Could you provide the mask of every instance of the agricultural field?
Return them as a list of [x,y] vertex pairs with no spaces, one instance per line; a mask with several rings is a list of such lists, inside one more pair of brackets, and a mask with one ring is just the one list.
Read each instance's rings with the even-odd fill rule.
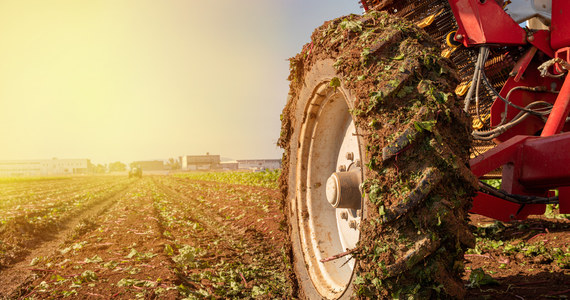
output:
[[[227,298],[250,299],[294,298],[295,288],[289,279],[290,269],[289,254],[285,251],[286,231],[277,184],[278,172],[247,173],[226,172],[179,174],[164,176],[145,176],[141,179],[113,176],[54,178],[39,178],[32,180],[0,180],[0,299],[49,299],[54,298],[91,299],[223,299]],[[468,289],[468,299],[565,299],[570,293],[570,221],[552,209],[547,215],[516,223],[504,224],[478,216],[470,216],[478,245],[466,253],[464,282]]]

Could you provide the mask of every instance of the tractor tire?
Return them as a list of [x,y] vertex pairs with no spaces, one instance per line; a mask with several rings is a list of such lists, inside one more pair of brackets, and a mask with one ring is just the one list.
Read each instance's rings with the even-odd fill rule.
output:
[[327,22],[313,33],[312,42],[306,45],[301,53],[290,59],[290,87],[289,98],[282,115],[282,126],[279,144],[284,150],[280,187],[288,228],[293,296],[307,299],[396,298],[462,298],[465,292],[461,279],[464,249],[474,246],[474,239],[468,228],[468,211],[478,182],[468,168],[469,150],[471,145],[469,120],[452,92],[458,80],[451,63],[439,55],[440,47],[422,30],[407,21],[382,12],[371,12],[364,16],[352,15]]

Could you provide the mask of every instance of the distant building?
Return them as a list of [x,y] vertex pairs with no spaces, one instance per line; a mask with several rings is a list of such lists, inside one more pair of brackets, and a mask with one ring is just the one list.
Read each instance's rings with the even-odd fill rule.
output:
[[155,161],[136,161],[132,163],[131,162],[131,166],[139,166],[144,171],[161,171],[165,170],[165,166],[163,161],[157,160],[153,160]]
[[263,170],[267,169],[268,170],[277,169],[281,168],[281,159],[255,159],[251,160],[237,160],[239,169],[244,169]]
[[38,176],[54,176],[84,174],[88,173],[89,159],[59,159],[55,158],[48,160],[22,160],[0,161],[0,177]]
[[226,170],[237,170],[239,166],[239,163],[236,161],[227,161],[225,162],[221,162],[220,165],[221,169]]
[[205,170],[220,169],[220,155],[212,155],[206,154],[208,155],[190,155],[182,156],[182,167],[181,165],[182,170]]

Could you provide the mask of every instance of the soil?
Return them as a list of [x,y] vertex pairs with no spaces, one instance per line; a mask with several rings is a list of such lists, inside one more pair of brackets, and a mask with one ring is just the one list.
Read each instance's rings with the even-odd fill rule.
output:
[[[59,231],[23,252],[17,261],[0,269],[0,298],[10,299],[29,298],[113,299],[250,298],[293,298],[291,286],[286,277],[289,263],[282,249],[284,242],[283,217],[279,204],[279,191],[275,189],[183,179],[170,176],[145,176],[139,180],[132,180],[125,190],[93,206],[89,212],[71,217]],[[538,299],[567,298],[570,294],[570,220],[535,216],[525,221],[503,224],[474,214],[471,218],[474,233],[478,237],[477,246],[465,255],[466,272],[463,279],[467,286],[470,282],[470,274],[480,267],[495,280],[497,284],[483,284],[479,287],[468,288],[467,299]],[[560,260],[552,259],[555,249],[562,249],[563,255]],[[507,251],[506,245],[521,243],[527,246]],[[532,245],[543,245],[542,250],[528,251]],[[18,278],[11,274],[22,274]]]
[[[481,268],[497,282],[478,287],[470,288],[467,299],[567,299],[570,295],[570,220],[563,218],[547,218],[543,216],[532,216],[527,220],[514,222],[506,224],[478,215],[472,215],[471,220],[477,240],[476,248],[465,254],[466,270],[464,280],[467,285],[474,269]],[[510,245],[515,245],[514,250],[509,250]],[[560,252],[555,251],[560,248]]]
[[278,192],[274,189],[209,182],[192,181],[166,176],[155,176],[132,181],[126,191],[95,206],[89,214],[79,214],[48,239],[42,239],[40,244],[20,252],[17,262],[0,269],[0,298],[11,299],[28,298],[35,299],[69,297],[79,299],[112,299],[155,298],[166,299],[189,298],[249,298],[254,295],[258,298],[286,297],[290,293],[287,281],[283,275],[286,267],[281,250],[284,236],[280,229],[283,217],[278,206]]

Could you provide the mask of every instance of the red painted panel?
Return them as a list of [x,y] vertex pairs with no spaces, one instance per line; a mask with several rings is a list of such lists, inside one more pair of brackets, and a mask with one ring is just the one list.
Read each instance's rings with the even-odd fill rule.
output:
[[570,186],[570,133],[561,133],[553,136],[533,139],[525,141],[520,162],[521,174],[519,181],[525,187],[534,189],[539,188],[547,189],[562,186]]
[[[457,40],[467,46],[483,44],[518,45],[522,45],[526,44],[526,33],[503,9],[496,1],[488,1],[470,0],[448,0],[459,27],[456,36]],[[459,39],[460,35],[464,38]]]
[[480,177],[488,173],[513,160],[514,156],[518,151],[519,146],[527,139],[536,137],[522,136],[516,136],[488,151],[470,160],[471,171],[478,177]]
[[566,0],[552,0],[552,9],[551,32],[551,44],[552,48],[556,50],[561,48],[570,46],[570,24],[569,20],[570,12],[570,1]]
[[528,205],[525,205],[520,212],[516,215],[514,219],[517,220],[523,220],[527,219],[529,215],[542,215],[545,213],[546,209],[546,205],[544,204],[532,204]]
[[540,30],[532,34],[533,39],[529,39],[529,42],[550,57],[554,57],[554,52],[555,52],[552,48],[550,42],[551,35],[549,30]]
[[524,220],[530,215],[539,215],[544,214],[546,205],[540,204],[525,205],[521,210],[521,205],[514,203],[483,193],[478,193],[477,195],[473,200],[473,206],[470,212],[478,214],[504,222],[509,222],[513,220]]
[[504,222],[509,222],[513,219],[520,207],[520,205],[510,202],[504,200],[484,193],[478,193],[476,197],[473,200],[473,206],[470,212],[478,214],[498,220]]

